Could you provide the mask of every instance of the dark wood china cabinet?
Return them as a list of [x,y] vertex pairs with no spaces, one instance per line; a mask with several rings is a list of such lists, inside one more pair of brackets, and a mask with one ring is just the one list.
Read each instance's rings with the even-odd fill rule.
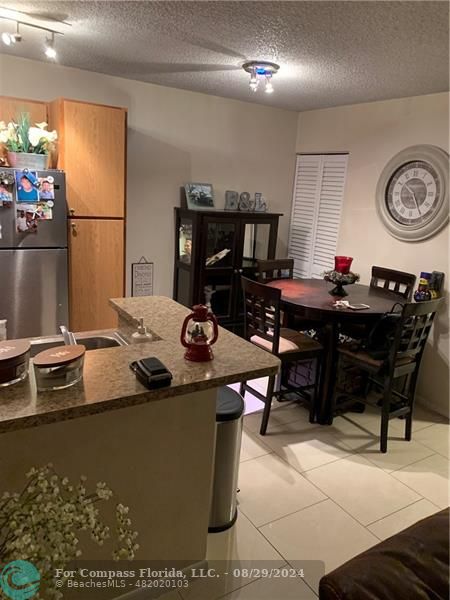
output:
[[214,210],[191,210],[183,208],[175,208],[175,253],[173,298],[182,304],[189,307],[199,303],[210,305],[221,325],[239,333],[243,322],[243,307],[240,275],[256,279],[256,263],[257,259],[271,259],[275,257],[279,217],[283,215],[278,213]]

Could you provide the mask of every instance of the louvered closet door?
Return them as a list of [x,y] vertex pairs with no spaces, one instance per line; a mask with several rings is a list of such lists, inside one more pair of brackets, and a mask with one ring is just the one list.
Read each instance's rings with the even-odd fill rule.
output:
[[333,155],[298,155],[297,161],[290,229],[289,246],[289,256],[294,259],[294,276],[306,278],[311,277],[321,278],[324,271],[333,268],[336,251],[344,192],[348,157],[347,153]]

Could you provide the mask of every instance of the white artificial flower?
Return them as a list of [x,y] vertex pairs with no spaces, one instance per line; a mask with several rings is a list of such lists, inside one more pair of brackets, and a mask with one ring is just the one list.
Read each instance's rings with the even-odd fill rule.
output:
[[47,138],[48,142],[55,142],[58,138],[56,130],[52,130],[54,131],[47,132],[46,140]]
[[28,135],[29,141],[30,142],[32,146],[37,146],[42,138],[44,137],[43,134],[43,130],[36,127],[30,127],[28,131]]
[[46,122],[42,122],[40,123],[36,123],[36,127],[42,129],[46,129],[48,125]]

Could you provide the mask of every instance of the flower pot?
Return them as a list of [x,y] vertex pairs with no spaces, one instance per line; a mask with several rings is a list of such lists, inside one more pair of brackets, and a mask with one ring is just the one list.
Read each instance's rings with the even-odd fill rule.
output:
[[14,168],[21,169],[27,168],[31,170],[46,170],[48,167],[48,155],[31,153],[25,153],[7,152],[7,157],[9,165]]

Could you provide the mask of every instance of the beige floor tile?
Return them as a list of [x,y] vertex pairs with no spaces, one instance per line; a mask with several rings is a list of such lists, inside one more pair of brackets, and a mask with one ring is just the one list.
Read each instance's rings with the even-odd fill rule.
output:
[[257,527],[284,516],[325,499],[327,497],[284,461],[274,454],[269,454],[258,458],[244,462],[240,465],[239,480],[240,493],[238,495],[239,507]]
[[425,428],[417,432],[414,436],[415,440],[428,447],[437,453],[449,458],[450,429],[450,425],[447,423],[439,423]]
[[[295,421],[301,420],[308,424],[309,413],[303,406],[296,402],[286,402],[280,403],[276,400],[273,400],[269,421],[269,426],[268,430],[281,425]],[[250,431],[255,433],[259,433],[262,416],[262,412],[260,411],[247,415],[244,419],[244,427]]]
[[350,454],[350,450],[334,435],[330,432],[328,427],[319,425],[311,425],[305,419],[270,428],[263,442],[298,471],[303,472],[339,459]]
[[251,433],[244,430],[242,436],[241,449],[240,460],[241,462],[261,456],[273,451],[262,441],[262,436],[257,436]]
[[[356,555],[377,543],[378,539],[371,533],[332,501],[328,500],[314,505],[262,527],[261,531],[291,565],[298,567],[298,561],[307,561],[317,560],[325,562],[325,572],[329,572]],[[321,573],[315,573],[311,576],[306,568],[306,582],[317,591]]]
[[246,517],[243,513],[239,513],[238,519],[233,527],[223,532],[208,535],[207,553],[208,569],[214,569],[219,576],[191,581],[188,591],[184,589],[180,592],[184,600],[213,600],[233,591],[249,583],[254,577],[232,575],[234,569],[247,569],[276,568],[281,566],[285,562],[280,555]]
[[449,461],[438,453],[397,471],[393,472],[392,476],[414,490],[439,507],[443,509],[449,505],[450,494],[449,489]]
[[173,592],[169,592],[166,594],[158,597],[156,596],[154,597],[159,599],[157,600],[181,600],[182,598],[182,596],[177,592],[179,591],[171,591]]
[[392,536],[422,519],[439,511],[439,508],[427,500],[423,499],[415,503],[367,526],[368,529],[381,540],[385,539]]
[[[343,442],[351,448],[358,448],[365,444],[370,444],[379,440],[381,421],[380,413],[371,407],[366,407],[365,413],[352,413],[348,412],[341,416],[334,418],[333,423],[330,429]],[[396,428],[390,426],[394,421],[391,420],[389,430],[389,439],[403,439],[402,433]]]
[[362,456],[354,455],[305,473],[305,477],[313,483],[327,495],[361,523],[367,525],[411,504],[420,499],[419,495],[398,481]]
[[[301,578],[288,576],[290,577],[261,578],[256,581],[249,584],[232,593],[225,596],[222,600],[317,600],[317,596],[313,592]],[[287,563],[284,567],[284,571],[288,574],[292,573],[292,569]]]
[[358,454],[366,458],[382,469],[387,472],[392,472],[432,455],[434,451],[413,440],[409,441],[395,439],[388,442],[388,451],[384,454],[379,451],[379,442],[373,443],[361,450],[357,449]]
[[[435,412],[431,411],[420,405],[416,404],[414,409],[413,424],[412,430],[413,434],[418,431],[437,423],[440,423],[445,421],[444,417]],[[389,423],[391,425],[399,430],[403,435],[405,419],[394,419]]]
[[279,561],[280,556],[276,550],[267,542],[257,529],[243,513],[239,512],[238,519],[233,527],[223,532],[208,535],[207,552],[207,560],[228,560],[263,561]]
[[431,455],[434,451],[412,439],[409,443],[399,435],[391,431],[388,442],[388,452],[384,454],[379,451],[379,418],[377,425],[371,418],[361,419],[356,419],[351,415],[334,418],[332,429],[343,444],[347,445],[355,452],[366,458],[387,472],[393,471]]
[[[334,419],[333,423],[333,427],[337,426],[337,429],[348,435],[350,445],[352,442],[352,437],[349,432],[345,431],[345,426],[340,426],[342,419],[361,428],[361,438],[366,434],[370,433],[377,437],[379,436],[381,423],[381,413],[379,408],[371,406],[366,406],[365,411],[361,413],[346,412],[343,416]],[[444,420],[442,416],[428,410],[419,405],[415,407],[413,422],[413,439],[416,439],[414,433]],[[396,418],[389,421],[389,437],[393,439],[404,439],[405,420]]]

